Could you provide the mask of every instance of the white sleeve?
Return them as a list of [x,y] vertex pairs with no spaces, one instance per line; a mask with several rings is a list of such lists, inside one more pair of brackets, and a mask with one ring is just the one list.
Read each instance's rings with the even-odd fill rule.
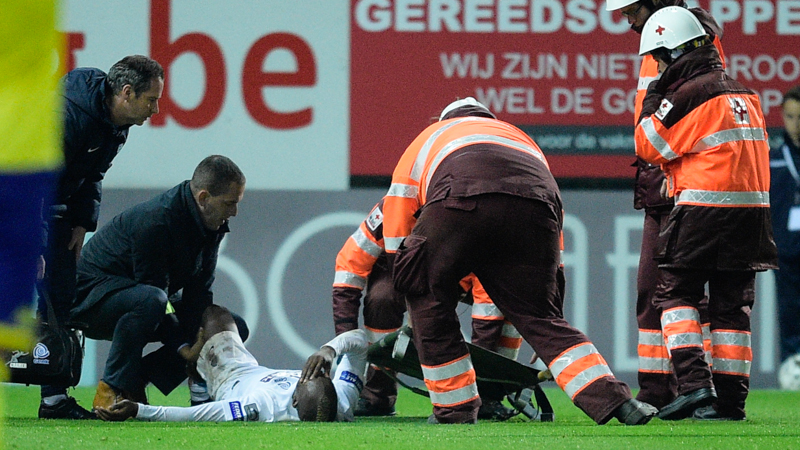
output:
[[239,421],[253,421],[272,422],[271,418],[264,415],[273,415],[271,411],[251,399],[236,399],[210,402],[190,407],[153,406],[140,404],[136,418],[148,421],[183,422],[216,422]]
[[326,345],[334,349],[337,355],[342,355],[332,380],[338,396],[338,406],[337,421],[352,421],[354,417],[353,410],[359,397],[366,378],[368,341],[363,330],[357,329],[339,335]]

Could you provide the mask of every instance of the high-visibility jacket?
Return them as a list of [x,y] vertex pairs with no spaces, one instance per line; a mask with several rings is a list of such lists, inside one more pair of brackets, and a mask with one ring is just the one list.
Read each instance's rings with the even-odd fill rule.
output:
[[[358,228],[347,240],[337,255],[333,287],[333,308],[335,329],[338,334],[358,327],[358,315],[361,304],[361,297],[375,266],[384,255],[383,221],[383,198],[373,208]],[[504,321],[504,316],[494,304],[474,274],[470,274],[463,279],[460,284],[465,291],[473,291],[473,320]],[[504,333],[499,343],[474,342],[475,344],[498,352],[507,356],[518,353],[522,340],[514,327],[509,324],[501,325]],[[365,323],[365,328],[370,343],[374,343],[397,329],[376,328]],[[384,276],[391,276],[391,269],[386,269]]]
[[[447,195],[466,196],[494,192],[503,192],[543,201],[554,206],[560,215],[561,205],[557,187],[552,179],[545,157],[535,142],[525,133],[512,125],[499,120],[480,117],[461,117],[434,123],[424,130],[406,149],[393,173],[392,183],[385,198],[384,211],[384,238],[387,253],[395,253],[405,237],[409,235],[416,222],[415,214],[426,202],[444,199]],[[485,146],[482,150],[496,156],[506,150],[528,166],[526,170],[540,170],[545,176],[535,178],[542,181],[542,185],[552,184],[552,188],[540,189],[533,184],[522,190],[512,183],[504,185],[501,177],[489,177],[489,181],[477,174],[471,182],[462,183],[456,179],[445,188],[435,192],[433,198],[428,198],[431,181],[443,161],[453,154],[474,146]],[[498,168],[475,167],[476,172]],[[486,181],[485,189],[476,186]],[[508,186],[508,191],[503,190],[503,186]]]
[[769,213],[769,150],[763,115],[758,96],[728,76],[724,71],[714,45],[706,45],[682,56],[668,66],[658,81],[650,87],[635,134],[638,156],[651,163],[660,164],[668,180],[669,194],[674,197],[676,206],[662,230],[656,255],[660,267],[724,270],[764,270],[776,267],[776,250],[772,235]]
[[[638,209],[663,207],[671,208],[673,204],[673,199],[661,197],[661,187],[664,179],[664,175],[659,166],[648,163],[640,158],[637,158],[637,169],[634,193],[634,207]],[[642,59],[634,104],[634,126],[638,123],[642,109],[644,99],[649,85],[660,77],[658,70],[658,62],[649,54]],[[692,13],[696,16],[708,34],[713,37],[713,42],[719,53],[724,68],[725,60],[720,38],[722,32],[721,28],[710,14],[701,8],[689,8]],[[682,2],[672,2],[666,1],[663,6],[670,6],[670,2],[679,6],[685,7],[685,4],[677,4]]]
[[653,91],[653,96],[662,98],[657,111],[644,111],[635,133],[638,155],[648,162],[661,164],[669,183],[669,193],[676,198],[676,204],[685,204],[722,207],[769,207],[769,149],[763,114],[758,96],[728,77],[723,70],[713,46],[705,46],[685,55],[668,67],[658,84],[665,88],[682,77],[695,75],[665,96]]

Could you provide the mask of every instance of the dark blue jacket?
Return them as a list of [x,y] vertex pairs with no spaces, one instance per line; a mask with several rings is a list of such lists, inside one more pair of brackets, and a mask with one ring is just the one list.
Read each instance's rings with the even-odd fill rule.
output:
[[202,312],[214,300],[211,289],[215,276],[219,246],[228,229],[227,222],[217,231],[207,230],[203,224],[189,185],[189,181],[185,181],[161,195],[125,210],[103,226],[84,246],[77,268],[77,301],[72,310],[73,318],[88,310],[111,293],[141,284],[153,286],[164,290],[174,303],[176,314],[186,335],[178,338],[191,343],[199,326]]
[[90,231],[96,230],[100,206],[102,181],[113,160],[126,141],[130,126],[117,127],[112,124],[106,100],[111,93],[106,81],[106,74],[100,70],[91,68],[77,68],[63,77],[64,114],[63,146],[65,163],[56,194],[55,204],[67,209],[64,216],[72,226],[81,226]]
[[800,188],[791,173],[783,154],[783,147],[787,149],[798,171],[800,171],[800,150],[794,145],[789,137],[784,134],[784,144],[780,147],[770,150],[770,170],[771,174],[770,197],[770,207],[772,216],[773,234],[778,250],[778,255],[781,260],[800,260],[800,231],[788,231],[789,210],[795,205],[795,195],[800,196]]

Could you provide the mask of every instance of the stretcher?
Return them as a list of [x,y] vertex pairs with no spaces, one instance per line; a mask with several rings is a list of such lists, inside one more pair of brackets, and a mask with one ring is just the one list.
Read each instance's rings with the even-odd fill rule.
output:
[[[550,422],[554,420],[554,412],[546,395],[539,385],[549,377],[549,372],[541,371],[472,344],[467,343],[476,374],[478,389],[501,389],[517,414],[522,414],[532,421]],[[368,353],[368,361],[383,371],[402,386],[417,394],[429,397],[427,390],[412,386],[396,377],[395,372],[420,380],[424,380],[423,374],[418,355],[412,339],[412,330],[406,325],[399,330],[388,335],[370,346]]]

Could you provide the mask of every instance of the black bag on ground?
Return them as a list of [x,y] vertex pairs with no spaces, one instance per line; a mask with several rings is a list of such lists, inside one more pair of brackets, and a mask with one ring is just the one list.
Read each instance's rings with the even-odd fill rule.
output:
[[8,369],[10,382],[23,384],[65,386],[72,387],[77,385],[80,381],[84,349],[84,339],[81,331],[70,327],[61,327],[57,321],[50,301],[46,298],[48,307],[48,317],[53,319],[51,323],[41,323],[37,329],[36,342],[31,350],[11,350],[2,352],[2,359]]
[[66,386],[76,386],[80,380],[83,356],[83,337],[81,331],[69,328],[64,328],[43,323],[37,331],[37,341],[31,351],[13,350],[4,356],[6,366],[8,367],[10,382],[24,384]]

